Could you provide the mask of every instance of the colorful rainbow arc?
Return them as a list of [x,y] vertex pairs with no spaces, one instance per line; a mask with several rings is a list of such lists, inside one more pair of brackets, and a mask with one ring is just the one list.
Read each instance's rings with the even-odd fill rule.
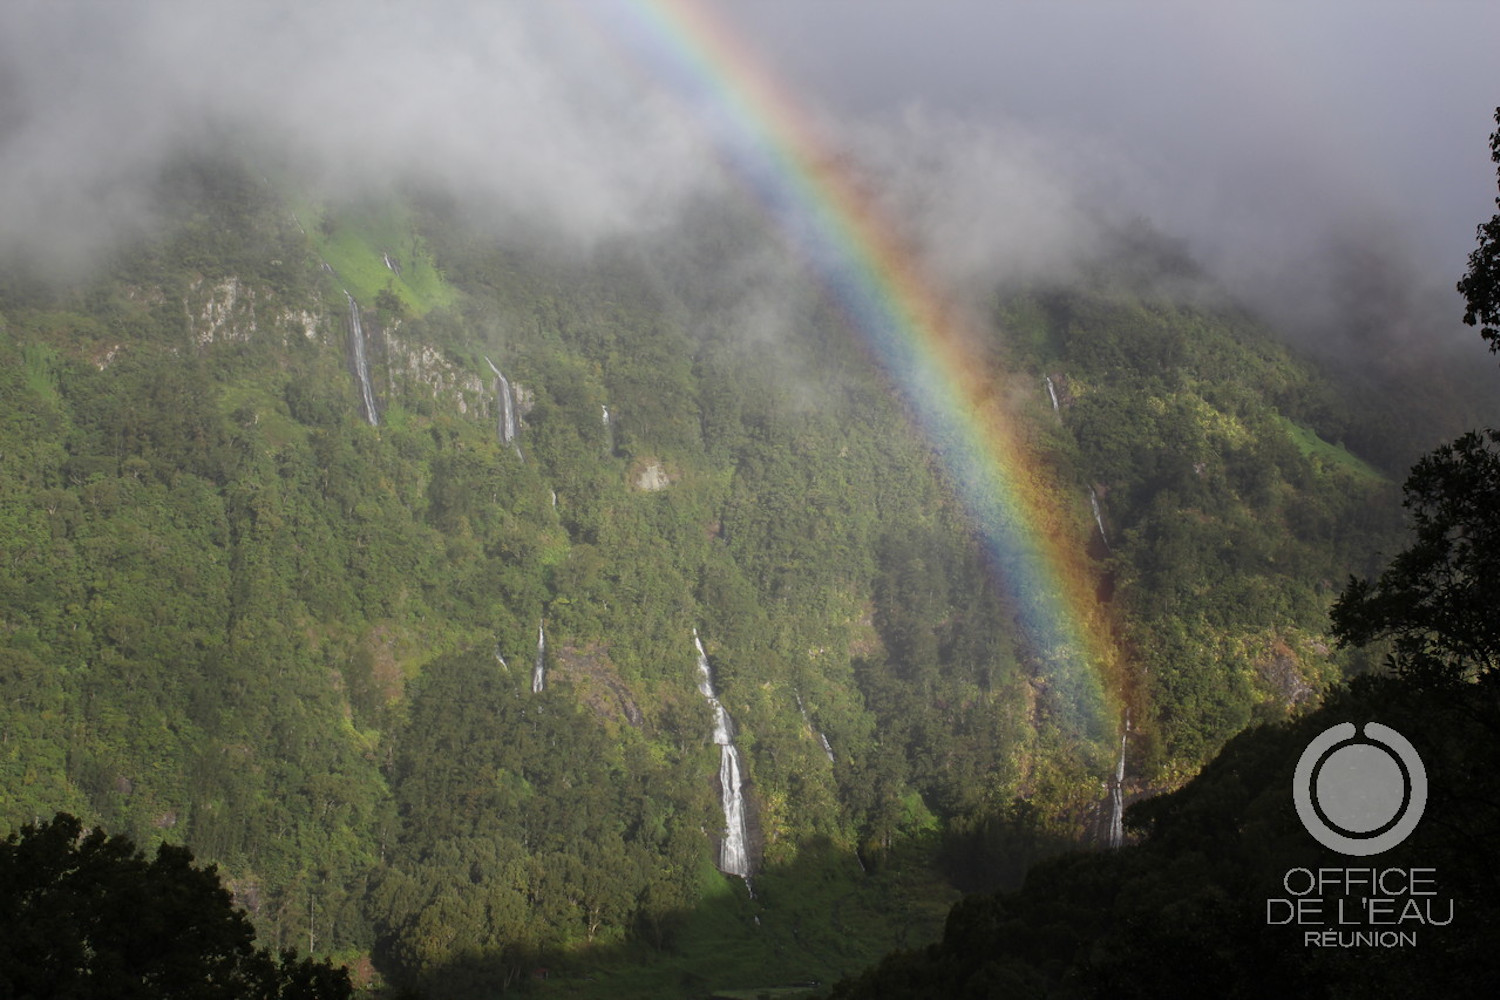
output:
[[965,332],[944,307],[941,295],[869,200],[837,165],[803,112],[781,91],[750,54],[694,0],[640,0],[628,6],[634,35],[649,48],[651,68],[691,97],[720,147],[768,210],[817,269],[825,285],[898,387],[943,461],[961,499],[979,527],[1006,588],[1018,605],[1020,618],[1052,696],[1088,740],[1106,739],[1115,728],[1106,689],[1119,690],[1113,650],[1078,551],[1079,541],[1048,508],[1045,480],[992,400],[993,383],[966,344]]

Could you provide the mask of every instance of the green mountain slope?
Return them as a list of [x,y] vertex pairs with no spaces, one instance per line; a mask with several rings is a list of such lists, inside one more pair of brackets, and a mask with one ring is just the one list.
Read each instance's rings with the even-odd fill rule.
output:
[[[457,996],[519,982],[538,964],[575,975],[579,992],[649,995],[837,977],[937,926],[954,886],[1008,883],[1036,856],[1094,836],[1116,737],[1096,743],[1073,731],[1031,670],[1026,636],[942,470],[863,349],[816,289],[793,280],[761,296],[724,276],[765,248],[769,235],[725,207],[667,238],[573,254],[507,243],[473,229],[440,201],[325,208],[318,225],[254,173],[225,162],[194,162],[165,179],[174,222],[90,283],[59,289],[8,277],[0,301],[0,685],[0,819],[12,825],[64,808],[145,842],[179,840],[222,868],[265,942],[349,958],[372,954],[383,974]],[[1336,580],[1370,570],[1390,524],[1390,485],[1355,462],[1331,459],[1312,438],[1327,410],[1327,381],[1243,317],[1164,293],[1128,248],[1102,260],[1091,287],[1004,289],[985,337],[996,388],[1009,395],[1061,524],[1074,534],[1133,678],[1128,787],[1178,783],[1252,718],[1278,718],[1359,662],[1330,653],[1322,633]],[[710,708],[697,689],[693,629],[700,631],[746,768],[757,899],[713,868],[721,814]],[[380,426],[360,418],[342,286],[360,297]],[[513,384],[522,427],[513,448],[498,441],[496,384],[486,358]],[[545,692],[530,693],[539,626],[546,627]],[[1094,525],[1089,489],[1098,497],[1108,548]]]
[[[1019,891],[968,896],[952,910],[941,943],[888,956],[874,969],[837,985],[835,998],[895,998],[973,995],[1035,997],[1286,996],[1307,998],[1486,996],[1499,985],[1490,931],[1495,917],[1496,868],[1483,848],[1500,829],[1495,782],[1496,684],[1489,676],[1479,683],[1438,687],[1367,677],[1294,722],[1256,728],[1235,738],[1187,788],[1134,806],[1129,817],[1142,842],[1119,852],[1069,855],[1039,865]],[[1304,829],[1293,804],[1294,771],[1307,744],[1332,725],[1375,720],[1410,736],[1430,782],[1426,808],[1409,839],[1373,857],[1350,857],[1322,847]],[[1382,888],[1362,882],[1373,869],[1387,879]]]

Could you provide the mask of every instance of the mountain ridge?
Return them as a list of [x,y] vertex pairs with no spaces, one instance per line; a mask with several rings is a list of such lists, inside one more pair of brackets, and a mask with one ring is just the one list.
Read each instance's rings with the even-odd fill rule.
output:
[[[12,824],[65,808],[149,842],[177,835],[223,869],[269,943],[314,939],[342,959],[373,952],[392,981],[427,984],[474,959],[473,986],[514,981],[539,957],[557,966],[644,962],[703,969],[702,953],[672,958],[672,940],[693,940],[696,902],[733,896],[740,962],[776,965],[790,928],[756,940],[750,920],[803,905],[787,876],[805,858],[856,899],[870,939],[809,954],[825,982],[882,952],[900,923],[876,914],[896,883],[912,882],[931,936],[952,886],[1009,883],[1031,858],[1086,839],[1108,804],[1120,733],[1082,737],[1034,671],[1024,632],[931,447],[912,428],[889,383],[813,289],[755,269],[763,234],[733,228],[745,245],[654,260],[653,248],[605,247],[591,258],[526,253],[425,203],[389,208],[385,233],[327,211],[334,232],[360,237],[364,259],[405,243],[446,293],[394,292],[360,304],[379,427],[361,419],[341,287],[279,193],[248,178],[187,183],[175,224],[120,257],[111,275],[59,291],[8,287],[0,303],[6,406],[0,434],[8,582],[0,593],[6,685],[0,812]],[[1126,790],[1177,785],[1249,720],[1276,717],[1372,659],[1329,651],[1323,623],[1334,580],[1372,566],[1372,539],[1391,537],[1390,486],[1317,456],[1286,424],[1316,428],[1319,376],[1245,321],[1130,285],[1139,275],[1090,289],[1000,289],[984,353],[1006,415],[1024,425],[1060,537],[1076,546],[1136,677]],[[708,711],[694,688],[692,630],[700,629],[743,753],[759,840],[755,904],[711,868],[718,804]],[[501,442],[489,358],[515,387],[520,433]],[[548,690],[531,696],[527,669],[542,620],[549,638]],[[639,469],[663,468],[663,489],[633,490]],[[592,749],[560,767],[547,754],[565,744]],[[757,276],[749,285],[710,279],[739,269]]]

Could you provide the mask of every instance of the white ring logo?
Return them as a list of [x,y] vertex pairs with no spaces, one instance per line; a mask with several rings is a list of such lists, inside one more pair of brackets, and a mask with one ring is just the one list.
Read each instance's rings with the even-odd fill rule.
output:
[[1347,856],[1367,856],[1385,852],[1405,840],[1415,828],[1425,809],[1427,794],[1426,771],[1414,747],[1403,735],[1388,727],[1371,721],[1364,726],[1364,735],[1372,742],[1357,740],[1357,728],[1351,723],[1338,724],[1324,731],[1310,742],[1298,761],[1294,781],[1294,799],[1298,815],[1309,833],[1322,845]]

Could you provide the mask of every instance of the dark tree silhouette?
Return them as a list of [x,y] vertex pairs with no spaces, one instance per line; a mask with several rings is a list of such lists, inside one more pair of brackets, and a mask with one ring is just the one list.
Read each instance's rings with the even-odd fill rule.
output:
[[[1402,674],[1428,681],[1458,680],[1482,675],[1500,665],[1500,524],[1493,514],[1500,509],[1500,431],[1488,430],[1469,433],[1427,455],[1415,465],[1405,485],[1404,504],[1412,514],[1417,540],[1395,557],[1376,583],[1352,577],[1332,610],[1333,633],[1342,645],[1361,645],[1381,637],[1395,640],[1391,663]],[[1464,321],[1470,325],[1482,324],[1481,335],[1495,352],[1500,344],[1500,214],[1478,228],[1479,247],[1470,255],[1468,272],[1457,286],[1467,303]],[[1500,131],[1490,135],[1491,159],[1500,165]]]
[[85,830],[77,818],[61,812],[52,821],[26,826],[0,844],[0,997],[57,997],[116,1000],[178,998],[197,1000],[344,1000],[353,994],[346,970],[284,952],[279,961],[254,945],[254,929],[244,912],[235,908],[214,867],[196,868],[188,848],[163,844],[149,862],[129,838]]
[[[1500,213],[1487,222],[1480,225],[1477,232],[1478,246],[1470,255],[1468,272],[1457,286],[1466,301],[1465,324],[1481,326],[1481,335],[1489,344],[1492,352],[1500,351]],[[1491,159],[1500,165],[1500,128],[1490,136]],[[1495,119],[1500,126],[1500,108],[1496,108]],[[1496,205],[1500,208],[1500,198],[1496,198]]]
[[1332,610],[1333,633],[1343,645],[1361,645],[1381,637],[1394,639],[1393,664],[1398,671],[1418,679],[1453,680],[1480,675],[1500,665],[1500,522],[1494,514],[1500,509],[1500,431],[1471,432],[1421,458],[1406,481],[1404,505],[1411,511],[1417,539],[1395,558],[1376,582],[1352,578]]

